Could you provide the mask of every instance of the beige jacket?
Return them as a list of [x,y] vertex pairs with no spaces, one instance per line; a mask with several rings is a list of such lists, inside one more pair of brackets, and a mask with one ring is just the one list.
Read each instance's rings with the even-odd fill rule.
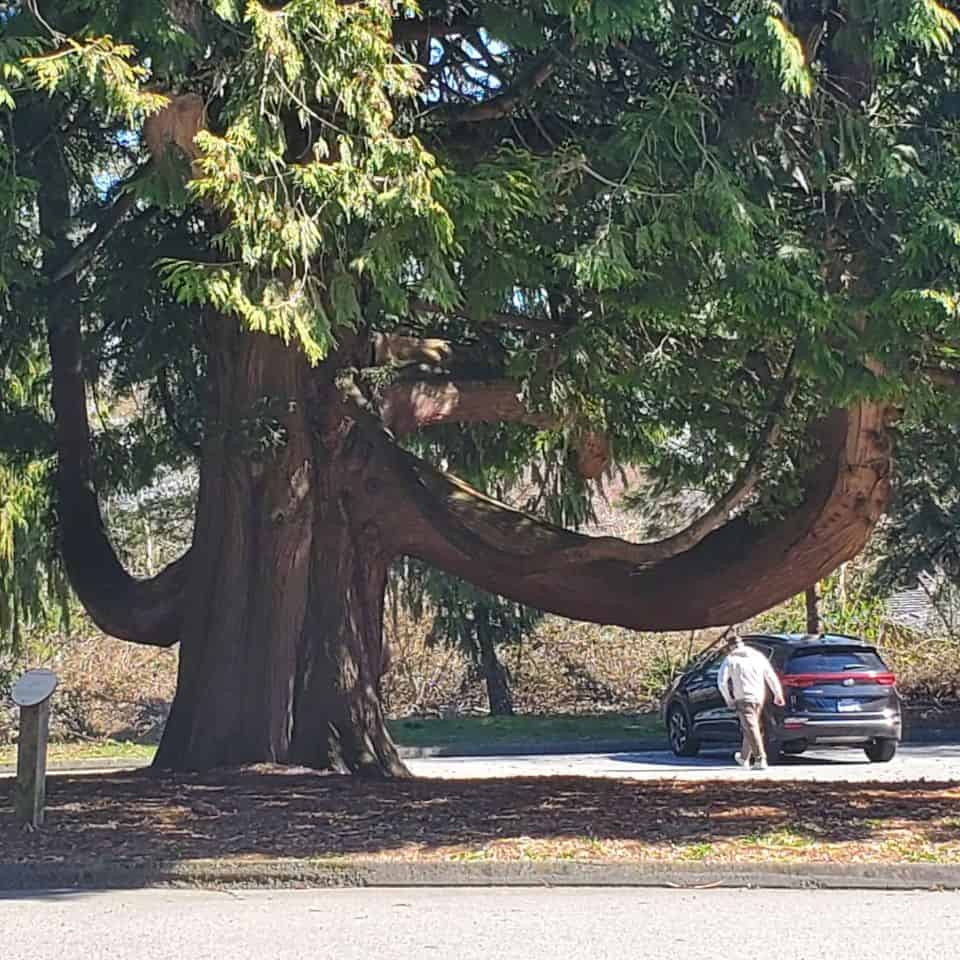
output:
[[743,645],[730,653],[724,661],[718,675],[718,686],[728,706],[734,707],[737,701],[746,701],[762,705],[766,699],[768,688],[776,699],[782,699],[783,693],[779,679],[766,656],[751,646]]

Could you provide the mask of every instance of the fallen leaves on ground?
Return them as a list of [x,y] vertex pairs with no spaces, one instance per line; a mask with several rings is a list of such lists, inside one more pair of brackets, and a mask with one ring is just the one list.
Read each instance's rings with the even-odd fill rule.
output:
[[47,820],[43,830],[31,834],[18,829],[12,813],[13,778],[0,780],[0,861],[86,861],[104,859],[361,857],[385,860],[480,860],[571,859],[598,862],[651,861],[917,862],[960,863],[960,784],[927,782],[858,784],[754,781],[650,782],[574,777],[542,777],[457,781],[424,779],[372,783],[295,768],[261,767],[174,777],[130,773],[48,777]]

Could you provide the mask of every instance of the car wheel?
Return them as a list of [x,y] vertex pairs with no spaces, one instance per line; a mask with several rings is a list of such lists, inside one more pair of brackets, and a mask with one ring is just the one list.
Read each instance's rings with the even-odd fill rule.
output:
[[782,746],[780,740],[764,732],[763,738],[764,746],[768,762],[772,764],[778,763],[782,757]]
[[882,738],[873,741],[864,747],[864,751],[869,760],[875,763],[888,762],[893,759],[897,750],[898,744],[897,740]]
[[781,760],[783,752],[783,745],[776,717],[771,711],[764,713],[762,720],[762,735],[768,762],[774,764]]
[[669,739],[671,748],[675,755],[682,757],[693,757],[699,752],[700,745],[698,740],[693,736],[692,725],[685,709],[679,704],[674,704],[669,709],[667,722]]

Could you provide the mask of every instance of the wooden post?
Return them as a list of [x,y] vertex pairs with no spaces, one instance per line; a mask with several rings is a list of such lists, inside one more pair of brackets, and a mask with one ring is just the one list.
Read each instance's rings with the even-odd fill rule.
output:
[[31,828],[38,828],[43,824],[44,814],[47,748],[50,706],[50,699],[58,680],[50,670],[29,670],[14,686],[13,699],[20,707],[20,719],[18,744],[17,779],[15,794],[15,811],[18,819]]

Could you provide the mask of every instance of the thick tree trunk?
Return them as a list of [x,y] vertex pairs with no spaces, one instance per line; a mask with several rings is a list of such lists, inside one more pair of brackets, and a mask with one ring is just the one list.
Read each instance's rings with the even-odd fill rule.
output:
[[[201,486],[182,631],[178,689],[155,763],[158,768],[193,769],[261,762],[300,762],[323,768],[371,774],[401,774],[405,771],[387,732],[378,702],[382,652],[381,615],[389,556],[363,510],[363,503],[378,503],[371,459],[351,434],[339,433],[331,397],[318,397],[317,379],[297,351],[287,349],[280,339],[238,334],[221,323],[211,328],[210,413],[201,467]],[[329,418],[317,420],[317,410],[326,410]]]
[[514,712],[513,700],[507,672],[497,655],[490,625],[484,616],[477,620],[477,636],[480,653],[480,664],[486,687],[490,714],[494,716],[512,716]]
[[374,477],[363,478],[359,463],[356,470],[318,482],[317,517],[313,544],[311,586],[298,672],[291,760],[307,765],[375,776],[407,773],[386,730],[380,696],[380,679],[386,659],[382,629],[385,591],[390,557],[384,546],[377,520],[359,518],[354,493],[375,495],[380,484]]

